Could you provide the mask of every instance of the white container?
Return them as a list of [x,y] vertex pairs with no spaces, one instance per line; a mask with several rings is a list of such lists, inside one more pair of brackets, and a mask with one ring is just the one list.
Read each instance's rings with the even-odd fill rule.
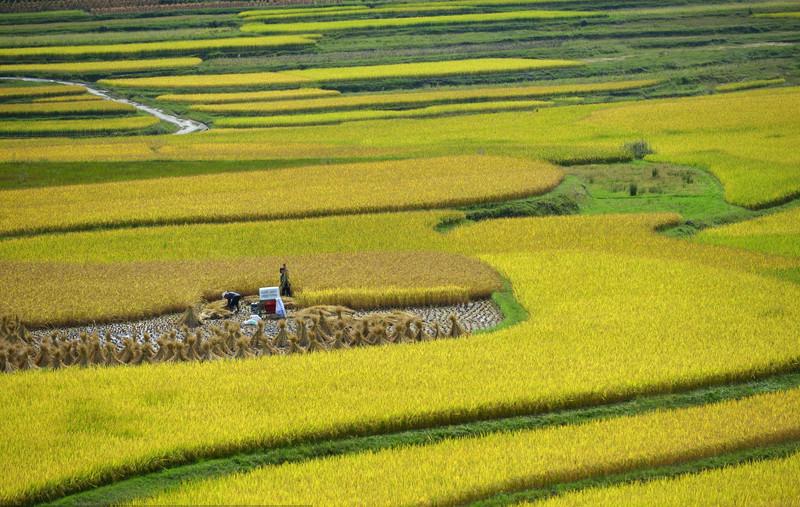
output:
[[272,300],[280,298],[280,292],[279,287],[265,287],[259,289],[259,299],[263,301],[264,300]]

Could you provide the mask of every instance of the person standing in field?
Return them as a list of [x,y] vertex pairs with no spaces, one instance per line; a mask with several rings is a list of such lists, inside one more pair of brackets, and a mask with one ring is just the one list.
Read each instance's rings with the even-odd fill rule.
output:
[[241,295],[234,292],[226,291],[222,293],[222,297],[227,300],[227,309],[232,312],[239,313],[240,308],[239,306],[239,302],[241,298]]
[[281,296],[292,297],[292,293],[291,286],[289,279],[289,273],[285,263],[280,269],[280,292]]

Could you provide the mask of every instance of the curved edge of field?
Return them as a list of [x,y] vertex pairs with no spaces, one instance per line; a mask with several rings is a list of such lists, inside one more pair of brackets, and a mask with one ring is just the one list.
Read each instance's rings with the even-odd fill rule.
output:
[[[800,385],[800,373],[790,373],[744,383],[699,389],[677,394],[662,394],[640,397],[623,402],[535,415],[489,420],[375,436],[356,437],[342,440],[301,443],[270,449],[261,449],[220,459],[201,459],[196,462],[146,473],[109,484],[82,490],[53,501],[53,505],[118,504],[147,498],[176,488],[187,482],[215,478],[256,469],[262,466],[304,461],[328,456],[350,454],[411,445],[430,445],[449,438],[459,438],[526,429],[536,429],[591,421],[663,410],[673,410],[793,388]],[[476,504],[489,506],[500,505],[504,506],[522,499],[538,499],[594,486],[611,485],[647,478],[670,477],[757,459],[768,459],[800,448],[800,442],[763,447],[695,461],[676,466],[647,469],[625,474],[608,476],[572,483],[563,483],[546,489],[532,490],[509,495],[504,493]],[[513,292],[495,292],[513,298]]]

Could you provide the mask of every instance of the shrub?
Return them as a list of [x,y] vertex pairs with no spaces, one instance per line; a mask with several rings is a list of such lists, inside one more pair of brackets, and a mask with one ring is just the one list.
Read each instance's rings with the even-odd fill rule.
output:
[[630,152],[634,158],[639,160],[643,159],[646,155],[651,154],[655,154],[656,152],[649,144],[646,140],[638,140],[631,142],[625,143],[622,147],[622,149]]

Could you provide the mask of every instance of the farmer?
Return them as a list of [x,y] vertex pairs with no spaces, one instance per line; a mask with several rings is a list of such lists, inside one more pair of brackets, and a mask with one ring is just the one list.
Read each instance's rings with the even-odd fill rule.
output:
[[289,279],[289,273],[285,263],[279,270],[280,272],[280,292],[281,296],[292,297],[292,293],[291,286]]
[[227,300],[227,309],[232,312],[238,313],[240,309],[239,304],[240,298],[241,300],[241,295],[234,292],[226,291],[222,293],[222,297]]

